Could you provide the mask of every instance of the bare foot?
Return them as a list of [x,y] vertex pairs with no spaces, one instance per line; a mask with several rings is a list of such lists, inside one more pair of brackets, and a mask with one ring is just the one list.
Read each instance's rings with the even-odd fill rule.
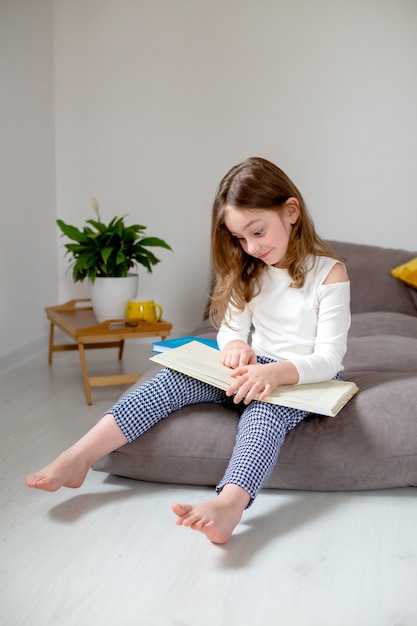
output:
[[176,524],[200,531],[212,542],[216,544],[222,544],[227,543],[230,539],[234,530],[240,521],[244,510],[249,501],[249,496],[246,491],[235,485],[226,485],[220,494],[214,500],[194,505],[175,503],[172,507],[173,512],[177,515]]
[[60,455],[56,460],[38,472],[31,474],[26,477],[27,486],[47,491],[55,491],[61,487],[78,488],[84,481],[87,473],[97,460],[114,450],[127,443],[127,439],[118,426],[112,414],[107,413],[77,442]]
[[70,488],[78,488],[84,481],[89,468],[84,466],[67,451],[62,454],[53,462],[41,470],[33,474],[28,475],[25,482],[28,487],[39,489],[51,492],[55,491],[64,486]]

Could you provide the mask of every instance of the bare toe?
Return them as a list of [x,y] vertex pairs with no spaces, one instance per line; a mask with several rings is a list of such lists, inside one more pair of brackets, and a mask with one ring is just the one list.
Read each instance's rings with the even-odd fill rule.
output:
[[212,543],[223,544],[230,540],[233,530],[240,521],[241,515],[236,513],[232,508],[220,505],[218,498],[214,499],[216,500],[195,505],[181,504],[176,503],[172,507],[173,512],[177,515],[176,525],[184,526],[203,533]]

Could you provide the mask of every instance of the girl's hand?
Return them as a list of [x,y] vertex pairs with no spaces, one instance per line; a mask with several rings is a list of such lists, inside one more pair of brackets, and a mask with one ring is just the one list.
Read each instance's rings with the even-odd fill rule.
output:
[[221,363],[230,368],[234,369],[240,366],[257,363],[257,359],[254,352],[247,343],[241,340],[234,340],[227,343],[223,349],[221,355]]
[[230,375],[237,380],[226,390],[226,395],[230,396],[234,395],[234,401],[236,404],[242,401],[248,405],[253,399],[257,398],[263,400],[275,389],[278,384],[278,377],[273,368],[267,366],[271,364],[257,364],[242,366],[235,369]]
[[298,372],[293,364],[288,361],[263,364],[256,363],[238,367],[230,375],[237,380],[226,390],[226,395],[230,396],[234,395],[234,403],[244,402],[244,404],[248,404],[256,398],[261,401],[266,399],[276,388],[278,385],[289,384],[296,384],[298,381]]

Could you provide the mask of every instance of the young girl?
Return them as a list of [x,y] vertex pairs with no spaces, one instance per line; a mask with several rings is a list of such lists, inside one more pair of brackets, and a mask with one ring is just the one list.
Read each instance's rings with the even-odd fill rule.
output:
[[276,406],[262,401],[280,384],[313,383],[338,377],[342,367],[350,321],[349,282],[345,267],[332,251],[317,235],[301,194],[288,177],[272,163],[260,158],[251,158],[231,169],[221,182],[215,198],[212,215],[212,259],[216,280],[211,302],[210,317],[217,328],[221,362],[232,369],[233,384],[225,392],[166,368],[119,400],[89,432],[44,469],[25,478],[28,486],[53,492],[61,487],[80,487],[89,469],[98,459],[138,437],[159,421],[185,405],[206,402],[222,403],[226,401],[243,404],[235,446],[226,472],[216,489],[218,495],[212,500],[194,505],[173,504],[176,523],[202,532],[214,543],[226,543],[241,519],[244,509],[250,506],[273,469],[286,434],[309,414],[304,411]]

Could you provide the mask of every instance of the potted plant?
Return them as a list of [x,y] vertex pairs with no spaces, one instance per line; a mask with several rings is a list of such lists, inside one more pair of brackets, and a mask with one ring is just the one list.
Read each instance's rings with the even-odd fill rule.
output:
[[[146,226],[135,224],[128,227],[125,223],[125,216],[112,218],[108,224],[101,222],[98,200],[92,197],[92,206],[97,216],[97,220],[89,219],[83,229],[72,226],[59,219],[56,222],[63,234],[75,243],[65,243],[66,252],[71,258],[72,275],[74,282],[80,282],[87,278],[90,282],[90,289],[93,308],[98,321],[123,318],[128,300],[136,298],[138,285],[138,275],[128,271],[140,265],[144,266],[148,272],[152,272],[153,266],[161,261],[147,248],[160,247],[171,250],[169,244],[157,237],[145,237]],[[112,290],[109,296],[108,289]]]

